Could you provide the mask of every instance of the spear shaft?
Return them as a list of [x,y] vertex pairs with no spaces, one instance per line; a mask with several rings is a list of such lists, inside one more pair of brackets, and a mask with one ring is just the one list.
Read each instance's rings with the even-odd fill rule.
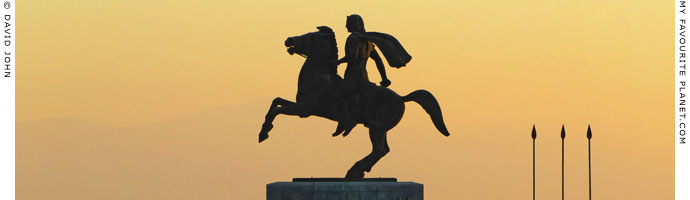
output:
[[533,140],[533,200],[537,199],[536,198],[535,194],[536,178],[535,179],[536,175],[535,164],[536,164],[535,149],[535,142],[537,134],[536,132],[535,125],[533,125],[533,127],[532,131],[531,136]]
[[564,200],[564,146],[565,132],[564,125],[563,125],[561,130],[562,146],[562,200]]
[[588,151],[589,177],[589,200],[591,200],[592,193],[591,184],[591,141],[592,135],[591,130],[591,126],[588,125],[587,135],[588,141]]

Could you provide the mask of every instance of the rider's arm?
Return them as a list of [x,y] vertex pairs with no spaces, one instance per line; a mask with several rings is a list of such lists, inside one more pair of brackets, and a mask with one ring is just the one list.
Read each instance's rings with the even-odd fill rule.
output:
[[342,63],[349,62],[353,57],[356,53],[358,46],[357,47],[359,40],[358,35],[353,33],[349,36],[348,37],[345,44],[345,56],[342,58],[336,61],[336,65],[338,65]]
[[370,56],[375,62],[378,70],[381,76],[382,81],[380,82],[381,86],[387,87],[391,84],[390,80],[388,80],[385,69],[385,67],[378,53],[375,49],[373,49],[370,55]]
[[347,38],[345,46],[345,56],[342,58],[336,61],[336,65],[338,65],[342,63],[348,62],[352,59],[351,58],[356,52],[355,53],[357,47],[356,44],[352,44],[351,46],[351,43],[356,42],[353,40],[356,40],[356,36],[351,35]]
[[349,56],[347,53],[344,57],[339,60],[336,61],[336,65],[338,65],[342,63],[347,62],[349,60]]

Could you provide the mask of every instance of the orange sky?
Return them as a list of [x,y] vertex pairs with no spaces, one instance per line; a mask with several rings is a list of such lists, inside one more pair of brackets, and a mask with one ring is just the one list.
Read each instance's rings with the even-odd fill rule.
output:
[[[451,137],[441,137],[419,105],[408,103],[404,119],[390,134],[391,153],[382,159],[367,176],[392,176],[425,184],[425,196],[430,199],[528,199],[531,195],[531,125],[538,125],[538,198],[553,199],[560,197],[560,125],[565,124],[568,131],[566,171],[566,196],[583,199],[587,197],[586,126],[593,126],[593,196],[603,199],[669,199],[673,197],[672,74],[672,4],[653,1],[590,0],[562,2],[542,0],[516,1],[458,1],[439,3],[412,1],[369,2],[275,1],[102,1],[70,0],[57,2],[26,1],[18,4],[16,113],[17,123],[17,197],[25,199],[103,199],[104,195],[114,199],[193,199],[200,196],[206,199],[264,199],[264,184],[302,176],[340,176],[370,149],[365,128],[360,126],[347,138],[331,138],[329,134],[336,124],[325,119],[278,117],[268,142],[256,145],[256,136],[271,98],[278,96],[294,100],[297,77],[303,58],[285,53],[284,38],[317,30],[315,26],[326,25],[334,28],[341,53],[347,34],[344,17],[355,12],[363,16],[367,30],[390,33],[399,39],[414,59],[403,69],[387,68],[392,89],[403,95],[420,88],[430,90],[441,104]],[[370,79],[377,83],[380,79],[374,67],[369,68]]]

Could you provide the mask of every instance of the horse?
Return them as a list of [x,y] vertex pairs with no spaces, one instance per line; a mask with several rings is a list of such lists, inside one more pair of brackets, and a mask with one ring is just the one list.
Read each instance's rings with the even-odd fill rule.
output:
[[[259,134],[259,144],[268,138],[268,132],[273,128],[272,121],[280,114],[303,117],[318,116],[335,121],[339,118],[335,113],[335,101],[327,99],[331,92],[343,79],[337,74],[337,67],[334,61],[339,56],[334,32],[328,26],[319,26],[317,31],[286,38],[285,45],[290,55],[297,54],[306,58],[299,74],[296,102],[277,97],[272,101]],[[369,172],[376,163],[390,151],[387,139],[387,132],[398,124],[404,114],[405,106],[404,102],[414,101],[420,105],[429,115],[437,130],[445,136],[451,135],[445,125],[439,103],[431,93],[425,90],[417,90],[405,96],[401,96],[386,87],[373,86],[357,94],[346,97],[349,108],[356,122],[360,123],[369,128],[369,135],[372,145],[372,151],[362,159],[356,162],[347,172],[345,179],[352,180],[364,178],[364,172]]]

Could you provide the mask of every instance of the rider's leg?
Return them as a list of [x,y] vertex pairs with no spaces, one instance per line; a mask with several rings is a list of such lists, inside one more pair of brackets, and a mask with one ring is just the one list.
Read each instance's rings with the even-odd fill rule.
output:
[[[359,84],[355,87],[355,93],[353,94],[355,101],[354,101],[356,105],[350,105],[355,107],[354,111],[355,110],[371,110],[375,108],[365,108],[363,109],[355,106],[360,105],[362,104],[358,101],[364,101],[364,99],[368,99],[369,94],[368,93],[372,87],[376,87],[374,86],[376,85],[368,81],[360,80]],[[343,137],[347,136],[351,131],[354,126],[350,128],[346,129],[344,133],[343,132]]]
[[335,101],[335,114],[338,120],[338,125],[335,131],[331,136],[339,136],[344,130],[348,133],[356,126],[356,122],[349,111],[350,106],[349,106],[344,98],[347,94],[357,89],[354,81],[343,80],[341,83],[327,99],[327,101]]
[[348,134],[356,125],[356,121],[353,119],[346,101],[345,100],[341,100],[335,103],[335,112],[336,116],[338,119],[338,124],[336,130],[332,135],[333,137],[340,135],[344,130],[345,132],[344,136]]

